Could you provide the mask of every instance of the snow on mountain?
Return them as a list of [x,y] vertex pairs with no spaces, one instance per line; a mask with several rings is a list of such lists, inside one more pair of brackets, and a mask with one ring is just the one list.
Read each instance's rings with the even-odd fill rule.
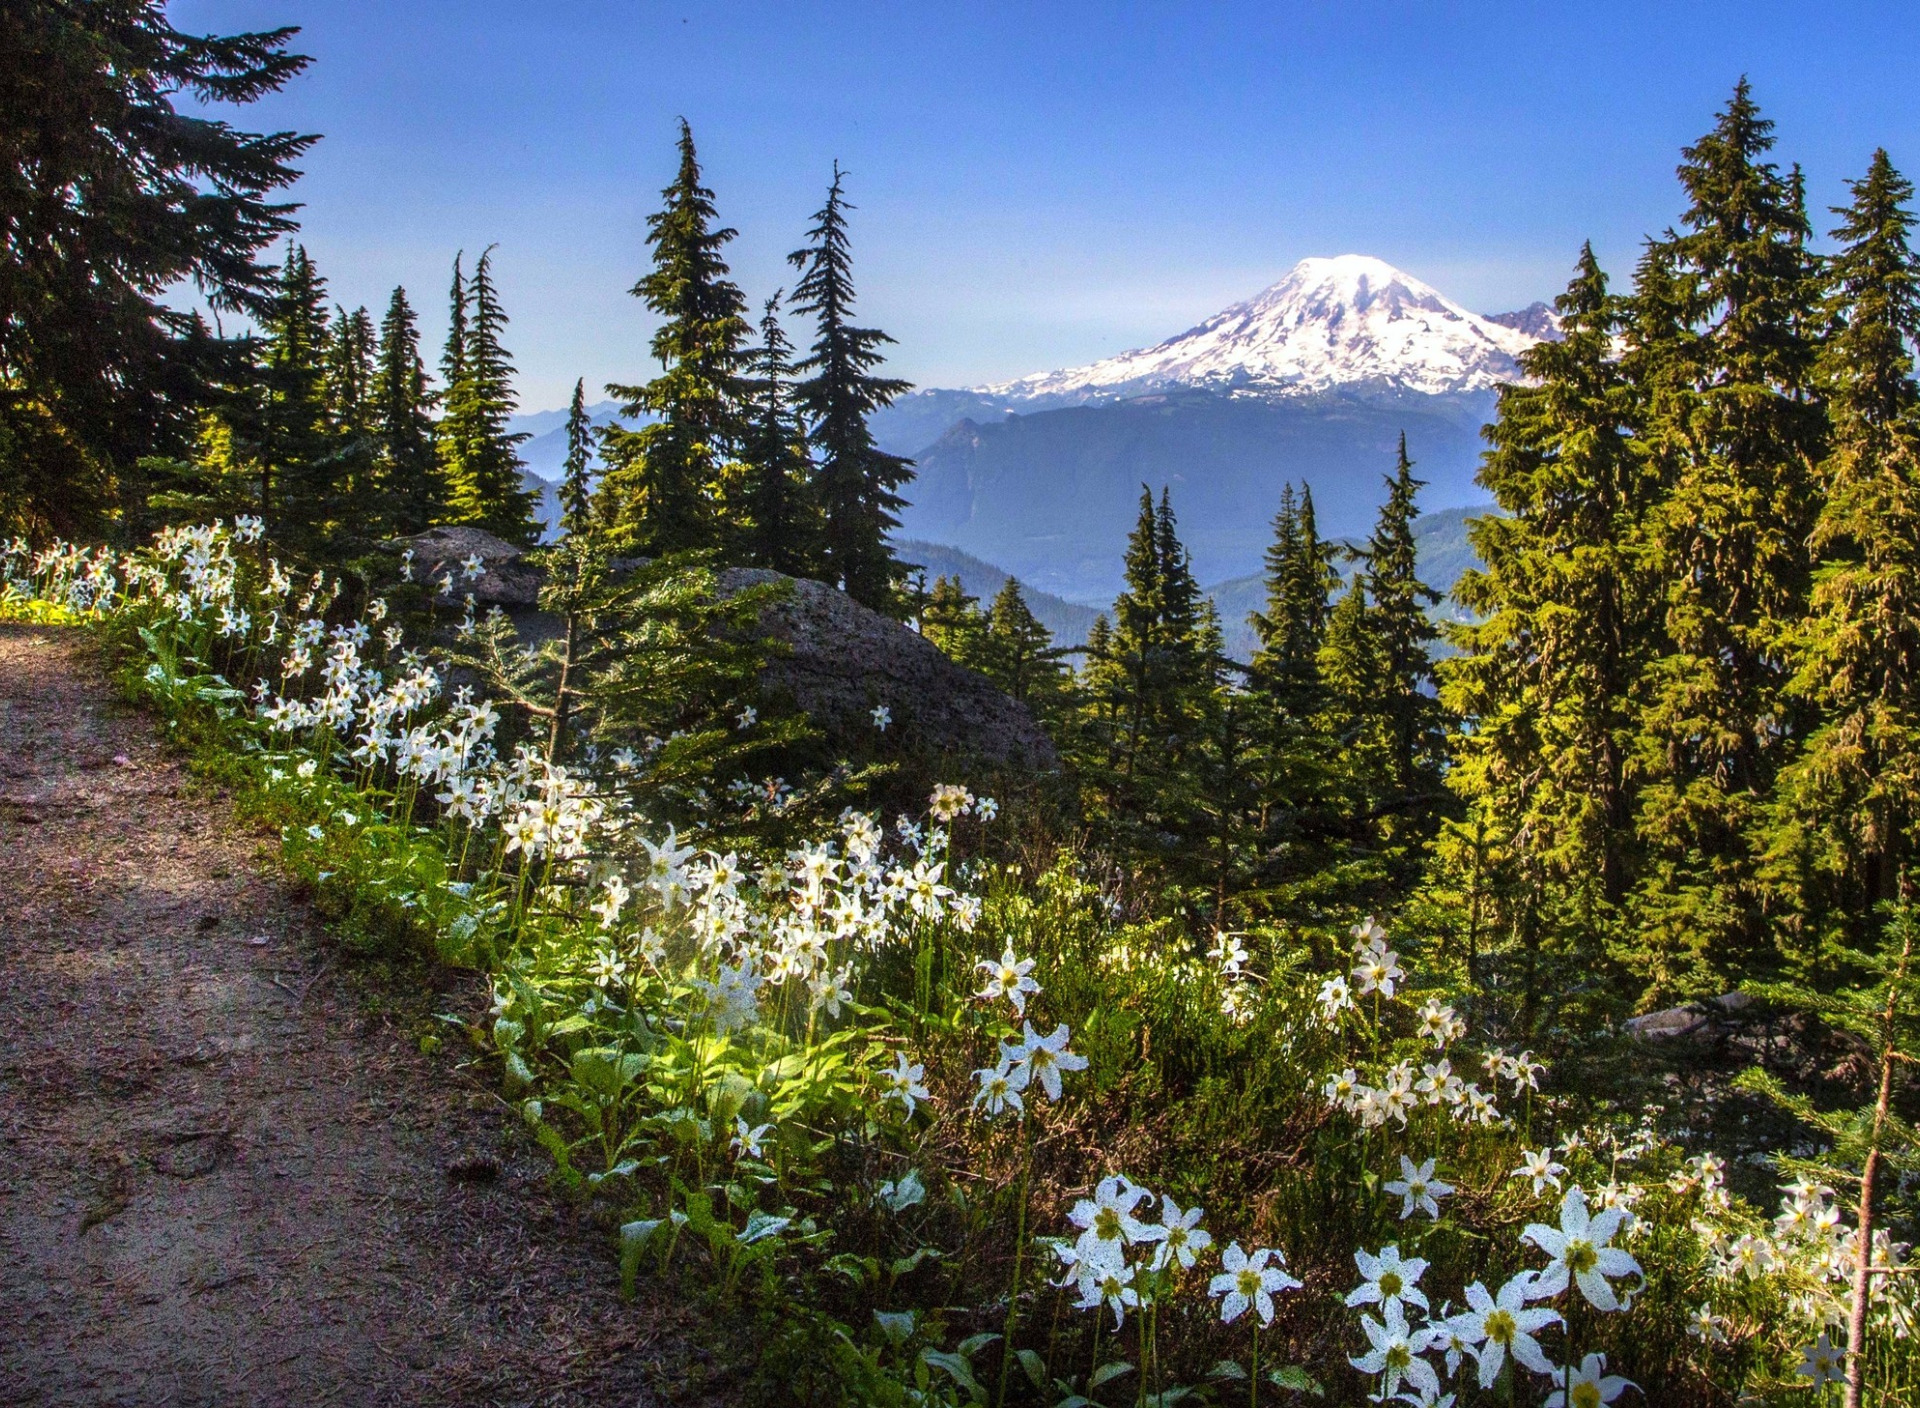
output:
[[977,394],[1014,403],[1085,404],[1178,389],[1269,395],[1305,395],[1356,384],[1428,395],[1481,391],[1522,377],[1514,359],[1539,337],[1468,311],[1425,283],[1374,257],[1344,255],[1302,260],[1278,283],[1158,346],[1123,353],[1080,368],[1043,373],[977,389]]

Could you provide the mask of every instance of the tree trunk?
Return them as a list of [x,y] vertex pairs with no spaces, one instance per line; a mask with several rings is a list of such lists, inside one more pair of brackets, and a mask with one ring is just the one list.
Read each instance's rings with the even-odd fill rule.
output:
[[1889,1110],[1895,1051],[1894,1020],[1912,949],[1911,933],[1904,941],[1901,959],[1890,984],[1884,1016],[1878,1091],[1867,1155],[1863,1164],[1857,1219],[1857,1244],[1848,1327],[1844,1408],[1862,1408],[1866,1329],[1872,1271],[1874,1198],[1881,1142]]

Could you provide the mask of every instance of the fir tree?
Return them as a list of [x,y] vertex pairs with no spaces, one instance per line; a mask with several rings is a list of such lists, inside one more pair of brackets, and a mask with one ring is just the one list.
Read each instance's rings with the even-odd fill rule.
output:
[[592,494],[593,427],[584,402],[584,379],[576,381],[566,424],[567,446],[560,492],[561,526],[563,533],[570,538],[589,531]]
[[665,207],[647,220],[654,267],[630,291],[662,320],[650,346],[663,372],[645,385],[609,384],[608,393],[623,400],[622,414],[654,421],[636,430],[609,426],[601,450],[607,468],[601,495],[602,511],[622,543],[652,555],[718,546],[722,536],[716,505],[744,435],[743,347],[749,335],[744,296],[730,279],[722,251],[738,232],[717,225],[712,192],[704,186],[690,127],[682,120],[676,180],[663,191]]
[[817,569],[818,524],[808,481],[811,467],[805,440],[790,406],[791,344],[777,315],[782,295],[778,292],[765,303],[760,329],[762,338],[753,360],[749,394],[749,427],[743,453],[745,484],[742,501],[747,522],[740,527],[740,555],[745,562],[795,576],[807,576]]
[[228,110],[276,93],[309,62],[289,49],[294,29],[208,36],[176,30],[158,0],[110,4],[14,4],[0,7],[0,262],[0,533],[95,535],[119,509],[122,533],[137,533],[145,521],[143,457],[187,455],[207,411],[233,411],[229,389],[246,380],[250,344],[211,335],[197,313],[170,306],[163,293],[191,282],[212,309],[270,323],[280,294],[267,249],[295,229],[294,208],[275,197],[300,174],[293,165],[316,137],[240,130]]
[[1332,564],[1339,548],[1319,538],[1311,490],[1303,485],[1297,499],[1290,483],[1283,486],[1280,507],[1273,522],[1274,538],[1264,556],[1267,609],[1250,617],[1259,646],[1251,663],[1251,677],[1283,710],[1296,715],[1310,711],[1318,701],[1318,653],[1325,636],[1332,595],[1340,580]]
[[936,579],[920,614],[921,634],[955,662],[972,667],[979,661],[986,623],[975,598],[966,594],[958,577],[943,575]]
[[1043,722],[1057,718],[1066,698],[1066,677],[1061,663],[1065,652],[1055,646],[1051,633],[1034,615],[1016,578],[1009,577],[996,595],[986,615],[986,627],[977,667],[1011,698],[1028,705]]
[[324,284],[303,246],[290,246],[281,277],[281,292],[266,322],[266,337],[260,383],[263,394],[255,424],[236,427],[243,440],[250,440],[262,477],[260,500],[271,537],[308,552],[322,550],[332,534],[340,505],[334,438],[327,413],[326,358],[329,339]]
[[1823,500],[1811,541],[1821,560],[1808,616],[1793,635],[1791,697],[1819,711],[1820,723],[1780,777],[1771,844],[1771,880],[1784,891],[1786,914],[1813,927],[1799,942],[1807,952],[1824,951],[1825,937],[1864,942],[1874,902],[1899,897],[1920,827],[1920,401],[1911,349],[1920,332],[1920,267],[1910,246],[1912,186],[1879,150],[1863,179],[1849,183],[1853,198],[1833,235],[1845,247],[1831,262],[1829,312],[1835,330],[1816,368],[1830,416],[1830,448],[1816,475]]
[[1679,232],[1646,264],[1661,280],[1645,293],[1656,309],[1633,320],[1660,338],[1633,358],[1648,401],[1638,442],[1667,493],[1650,538],[1651,556],[1665,587],[1667,649],[1644,673],[1636,764],[1648,780],[1638,798],[1638,832],[1648,854],[1639,913],[1656,989],[1677,994],[1720,988],[1727,974],[1757,960],[1766,934],[1754,843],[1760,809],[1791,743],[1804,726],[1803,710],[1785,694],[1785,640],[1806,604],[1815,503],[1810,467],[1821,457],[1821,413],[1812,382],[1819,286],[1798,179],[1763,159],[1774,141],[1743,80],[1711,133],[1686,150],[1679,174],[1690,201]]
[[362,537],[376,528],[380,504],[378,477],[380,447],[374,424],[375,336],[372,320],[365,306],[352,311],[337,307],[330,327],[326,358],[326,391],[329,415],[338,440],[333,452],[339,511],[345,531]]
[[1388,493],[1365,552],[1367,593],[1370,599],[1370,626],[1378,641],[1384,672],[1381,706],[1393,742],[1392,776],[1403,797],[1432,793],[1437,785],[1442,747],[1441,716],[1430,688],[1433,676],[1430,647],[1439,635],[1425,609],[1439,602],[1442,596],[1419,580],[1413,525],[1417,516],[1416,495],[1423,482],[1413,477],[1404,432],[1400,437],[1395,472],[1386,480]]
[[788,257],[801,274],[793,295],[796,311],[813,316],[817,330],[808,355],[794,370],[803,377],[794,392],[818,460],[814,478],[816,499],[822,514],[822,564],[825,575],[857,600],[877,609],[898,610],[897,593],[905,574],[889,547],[888,535],[904,502],[897,491],[912,477],[912,462],[876,447],[867,419],[909,388],[906,382],[875,375],[891,338],[881,331],[854,327],[850,321],[855,300],[846,214],[851,207],[842,196],[843,174],[836,164],[827,199],[807,233],[808,244]]
[[1442,697],[1451,710],[1475,720],[1448,778],[1481,826],[1459,858],[1480,873],[1494,847],[1524,876],[1530,905],[1572,928],[1573,947],[1591,956],[1635,878],[1632,800],[1627,765],[1637,723],[1633,687],[1660,640],[1660,600],[1640,560],[1658,486],[1631,442],[1637,401],[1612,348],[1624,313],[1588,246],[1556,308],[1563,340],[1541,342],[1521,356],[1529,382],[1503,388],[1480,480],[1503,511],[1470,522],[1469,538],[1484,567],[1463,575],[1454,594],[1478,619],[1451,632],[1462,653],[1444,667]]
[[537,495],[525,487],[517,447],[528,436],[507,430],[517,402],[512,385],[514,368],[501,340],[507,321],[491,278],[491,248],[482,254],[464,288],[460,288],[458,261],[455,268],[456,292],[446,361],[449,377],[440,429],[449,499],[449,521],[479,527],[515,544],[528,545],[540,536],[535,513]]
[[381,325],[373,392],[374,420],[380,445],[381,522],[400,534],[417,533],[442,520],[447,512],[447,500],[434,445],[434,425],[430,412],[433,399],[420,353],[416,320],[403,288],[396,287]]

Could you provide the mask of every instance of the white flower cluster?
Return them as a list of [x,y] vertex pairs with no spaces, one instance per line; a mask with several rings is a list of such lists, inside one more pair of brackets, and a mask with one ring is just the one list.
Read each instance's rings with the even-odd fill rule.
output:
[[[1077,1309],[1111,1308],[1118,1330],[1127,1311],[1149,1305],[1171,1287],[1155,1285],[1140,1274],[1190,1270],[1213,1240],[1200,1224],[1201,1208],[1182,1209],[1169,1195],[1159,1195],[1160,1220],[1148,1223],[1138,1214],[1157,1200],[1150,1190],[1121,1175],[1109,1175],[1096,1184],[1092,1197],[1077,1201],[1067,1217],[1080,1234],[1074,1240],[1056,1239],[1052,1246],[1063,1270],[1057,1285],[1077,1290]],[[1264,1290],[1263,1320],[1272,1318],[1271,1293],[1283,1287],[1276,1281]],[[1226,1318],[1233,1319],[1246,1307],[1242,1301]],[[1301,1283],[1283,1276],[1289,1286]],[[1239,1253],[1237,1243],[1228,1252]]]
[[1544,1267],[1519,1273],[1495,1291],[1476,1281],[1465,1288],[1466,1309],[1433,1317],[1427,1295],[1419,1283],[1429,1263],[1403,1256],[1397,1244],[1354,1256],[1363,1281],[1345,1297],[1348,1307],[1378,1309],[1361,1317],[1369,1348],[1349,1360],[1355,1368],[1382,1381],[1376,1402],[1399,1396],[1408,1402],[1426,1406],[1452,1401],[1443,1394],[1443,1378],[1457,1375],[1468,1364],[1480,1389],[1492,1389],[1508,1365],[1548,1377],[1556,1389],[1545,1402],[1563,1407],[1609,1404],[1631,1384],[1606,1372],[1603,1355],[1588,1355],[1577,1365],[1555,1365],[1538,1336],[1549,1327],[1565,1323],[1561,1312],[1541,1303],[1575,1292],[1592,1308],[1608,1313],[1627,1309],[1638,1282],[1623,1295],[1613,1282],[1643,1276],[1637,1260],[1613,1243],[1627,1215],[1620,1208],[1591,1213],[1585,1194],[1575,1186],[1561,1200],[1558,1224],[1529,1223],[1520,1238],[1550,1258]]

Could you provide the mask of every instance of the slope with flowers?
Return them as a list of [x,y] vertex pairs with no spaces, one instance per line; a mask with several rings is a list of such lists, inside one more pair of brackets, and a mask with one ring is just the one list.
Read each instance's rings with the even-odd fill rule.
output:
[[[992,799],[944,783],[913,816],[846,810],[776,844],[743,823],[716,789],[690,803],[649,786],[647,756],[554,759],[533,742],[512,701],[449,689],[452,662],[406,613],[399,583],[359,600],[331,578],[294,579],[250,550],[246,525],[170,532],[143,554],[9,551],[4,592],[94,620],[129,652],[131,689],[172,724],[199,734],[281,819],[284,858],[369,942],[405,940],[490,972],[490,1002],[448,1017],[552,1159],[555,1177],[618,1246],[625,1283],[664,1277],[761,1321],[761,1387],[806,1402],[964,1403],[1281,1402],[1319,1390],[1336,1402],[1607,1404],[1637,1385],[1651,1403],[1714,1403],[1779,1394],[1832,1372],[1830,1340],[1802,1334],[1841,1315],[1850,1234],[1828,1187],[1802,1179],[1771,1223],[1649,1106],[1624,1111],[1473,1024],[1474,992],[1454,990],[1418,934],[1375,925],[1220,935],[1203,959],[1161,923],[1132,923],[1070,853],[1022,865]],[[1870,1312],[1888,1335],[1911,1313],[1906,1277],[1884,1276]]]

